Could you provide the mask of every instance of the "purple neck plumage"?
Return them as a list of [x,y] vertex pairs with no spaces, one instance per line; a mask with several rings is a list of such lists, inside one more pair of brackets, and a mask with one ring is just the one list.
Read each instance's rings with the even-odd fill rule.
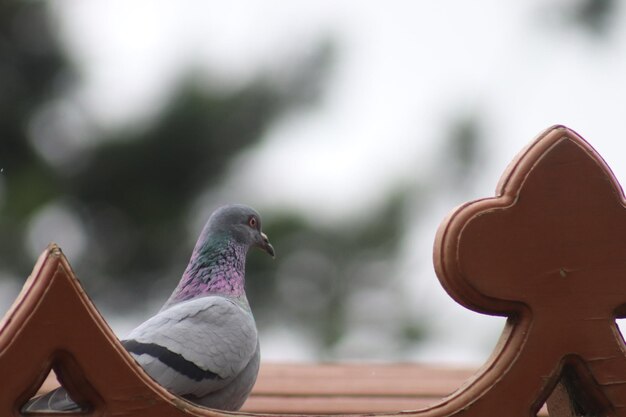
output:
[[179,302],[208,295],[222,295],[236,298],[245,297],[244,285],[245,281],[245,263],[248,247],[233,241],[232,239],[226,239],[212,245],[198,244],[193,252],[189,263],[178,285],[165,305],[163,309]]

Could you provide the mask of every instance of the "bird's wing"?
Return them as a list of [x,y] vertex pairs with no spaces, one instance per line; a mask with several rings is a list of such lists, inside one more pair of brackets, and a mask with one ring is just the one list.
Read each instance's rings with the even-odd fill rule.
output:
[[218,296],[208,296],[177,304],[159,313],[134,329],[122,343],[149,375],[162,385],[175,394],[201,397],[226,386],[243,370],[253,357],[257,344],[257,333],[255,323],[251,313],[241,307],[232,300]]

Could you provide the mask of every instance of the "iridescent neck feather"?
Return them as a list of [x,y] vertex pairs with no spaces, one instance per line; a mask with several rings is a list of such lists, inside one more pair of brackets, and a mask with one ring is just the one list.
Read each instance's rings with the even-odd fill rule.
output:
[[178,285],[165,305],[163,309],[182,301],[209,295],[221,295],[236,298],[245,298],[244,284],[245,280],[245,264],[248,247],[231,239],[223,239],[210,245],[204,244],[196,246],[186,269]]

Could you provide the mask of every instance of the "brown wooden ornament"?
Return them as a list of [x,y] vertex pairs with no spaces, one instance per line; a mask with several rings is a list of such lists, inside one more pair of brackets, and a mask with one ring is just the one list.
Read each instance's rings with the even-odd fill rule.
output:
[[20,408],[36,391],[50,369],[54,368],[62,383],[74,399],[85,406],[88,416],[189,416],[188,409],[193,407],[195,416],[215,416],[210,410],[195,407],[188,402],[171,394],[148,377],[125,350],[86,295],[63,254],[56,245],[50,245],[41,256],[18,298],[0,325],[0,371],[5,385],[0,390],[0,416],[21,416]]
[[453,211],[440,227],[435,243],[434,260],[436,271],[444,287],[455,300],[470,309],[483,313],[509,316],[501,341],[484,369],[469,386],[441,406],[458,409],[472,397],[471,405],[459,414],[488,416],[507,409],[508,416],[529,416],[536,412],[562,377],[577,403],[578,414],[626,416],[626,360],[623,340],[614,320],[624,315],[626,298],[626,212],[621,187],[604,161],[588,143],[571,130],[558,126],[547,130],[515,159],[504,174],[497,188],[497,197],[469,203]]
[[[436,273],[451,297],[471,310],[509,317],[499,343],[488,362],[462,388],[427,409],[400,413],[420,417],[483,417],[490,416],[527,417],[535,415],[547,400],[551,416],[588,415],[626,417],[626,360],[624,343],[614,319],[626,316],[626,212],[622,190],[607,165],[589,144],[568,128],[558,126],[549,129],[518,155],[501,178],[496,197],[468,203],[454,210],[440,226],[433,251]],[[32,396],[50,369],[54,368],[64,385],[89,416],[149,416],[153,417],[214,416],[230,414],[197,407],[157,386],[130,357],[90,301],[58,247],[52,244],[41,256],[14,305],[0,324],[0,372],[4,385],[0,390],[0,416],[21,416],[20,406]]]

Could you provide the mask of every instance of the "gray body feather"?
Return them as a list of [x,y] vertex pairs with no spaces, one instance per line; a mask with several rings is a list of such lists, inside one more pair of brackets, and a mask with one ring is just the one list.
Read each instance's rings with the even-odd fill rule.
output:
[[259,364],[259,345],[254,319],[246,303],[220,296],[207,296],[176,304],[159,313],[139,326],[129,334],[126,340],[133,340],[142,344],[155,344],[183,357],[187,361],[206,372],[209,376],[193,378],[170,364],[165,363],[157,357],[146,353],[138,354],[129,349],[131,353],[144,370],[158,382],[172,392],[208,407],[226,409],[239,409],[247,397],[255,382]]

